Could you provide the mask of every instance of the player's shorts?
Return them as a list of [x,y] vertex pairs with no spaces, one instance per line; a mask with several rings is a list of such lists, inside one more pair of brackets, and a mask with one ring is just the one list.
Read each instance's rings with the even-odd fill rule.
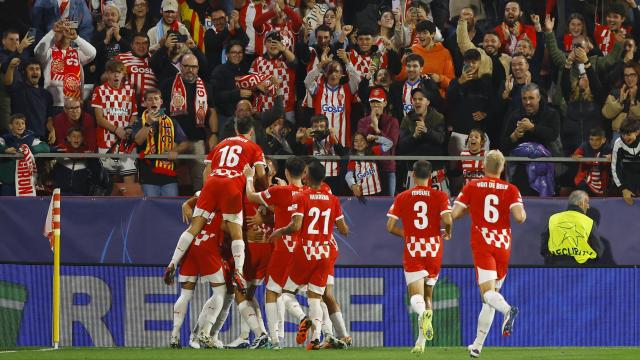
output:
[[[105,170],[111,175],[117,175],[124,176],[135,175],[137,172],[136,164],[135,163],[135,159],[131,158],[122,158],[118,159],[106,158],[100,158],[100,161]],[[106,154],[109,149],[99,148],[98,151],[101,154]]]
[[254,242],[248,242],[243,272],[243,274],[248,284],[258,286],[262,284],[265,278],[273,249],[273,245],[271,243],[261,242],[262,243]]
[[332,245],[329,259],[331,263],[330,267],[330,271],[329,274],[327,278],[327,285],[335,285],[335,264],[337,261],[339,255],[339,251],[334,247]]
[[304,285],[308,285],[308,290],[323,296],[327,284],[327,280],[333,266],[329,257],[318,259],[320,260],[308,260],[303,252],[300,249],[294,256],[293,265],[286,283],[284,289],[290,292],[294,292]]
[[222,260],[218,254],[214,254],[198,249],[190,248],[184,256],[179,272],[179,282],[195,282],[199,276],[202,283],[225,283],[225,281],[222,264]]
[[285,249],[279,250],[276,249],[271,255],[267,269],[267,283],[266,285],[267,289],[277,293],[282,293],[282,289],[283,289],[289,276],[293,263],[294,254]]
[[421,279],[425,279],[425,284],[434,287],[438,279],[442,261],[442,257],[431,258],[433,257],[410,257],[404,256],[403,263],[404,272],[406,283],[407,285]]
[[478,285],[490,280],[497,280],[496,287],[499,288],[498,283],[499,281],[501,285],[507,273],[510,254],[510,250],[501,249],[490,245],[478,244],[472,242],[471,245]]
[[242,214],[243,206],[244,181],[242,177],[231,178],[215,176],[209,176],[206,180],[193,212],[193,217],[201,216],[208,220],[212,218],[216,212],[222,212],[224,220],[235,223],[239,225],[243,225],[243,218]]

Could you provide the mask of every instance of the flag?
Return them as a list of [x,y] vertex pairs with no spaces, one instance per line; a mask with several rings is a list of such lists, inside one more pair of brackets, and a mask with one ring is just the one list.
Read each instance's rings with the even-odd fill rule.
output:
[[59,232],[60,228],[60,199],[61,197],[59,188],[55,188],[53,192],[44,227],[43,235],[49,239],[50,247],[53,252],[54,248],[55,242],[55,237],[54,232]]

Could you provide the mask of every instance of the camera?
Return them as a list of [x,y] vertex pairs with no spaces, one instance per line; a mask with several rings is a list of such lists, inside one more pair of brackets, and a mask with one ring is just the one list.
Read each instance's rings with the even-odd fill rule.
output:
[[328,130],[315,130],[311,132],[311,136],[313,137],[315,141],[321,141],[328,137],[330,133],[330,131]]

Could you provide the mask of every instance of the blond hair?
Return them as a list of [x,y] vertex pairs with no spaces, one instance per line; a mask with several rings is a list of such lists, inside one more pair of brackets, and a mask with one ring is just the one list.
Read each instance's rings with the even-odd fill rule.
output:
[[503,169],[505,162],[505,158],[501,151],[497,150],[491,150],[485,155],[484,166],[485,174],[500,175]]

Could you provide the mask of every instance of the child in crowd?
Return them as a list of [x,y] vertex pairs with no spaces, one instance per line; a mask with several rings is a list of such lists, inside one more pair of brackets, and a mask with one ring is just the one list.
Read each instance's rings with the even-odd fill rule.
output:
[[[57,161],[53,169],[53,179],[56,188],[61,188],[61,195],[77,195],[81,196],[98,195],[91,190],[98,181],[102,170],[98,159],[66,158],[62,158]],[[65,143],[58,146],[58,152],[75,153],[91,152],[85,146],[82,128],[72,127],[67,132]],[[108,194],[105,191],[102,195]],[[107,180],[109,176],[104,176]],[[105,187],[110,191],[110,187]]]
[[[470,130],[467,138],[465,144],[467,148],[460,153],[460,156],[472,156],[485,157],[485,150],[486,136],[484,131],[480,129],[475,128]],[[465,184],[473,180],[484,176],[484,171],[483,160],[464,159],[459,162]]]
[[[610,165],[605,162],[599,162],[584,162],[580,163],[578,171],[574,179],[574,183],[578,189],[586,191],[591,196],[604,196],[608,187],[610,172]],[[611,144],[607,142],[606,134],[603,128],[597,127],[591,129],[589,133],[589,141],[583,143],[576,149],[572,155],[574,159],[585,157],[603,157],[610,160],[612,151]]]
[[[353,194],[358,197],[379,194],[382,190],[378,168],[375,161],[361,160],[349,161],[347,168],[348,170],[345,179]],[[382,155],[390,150],[393,145],[392,141],[385,137],[378,135],[365,135],[359,132],[356,132],[353,139],[353,155]],[[369,147],[369,142],[377,144]]]
[[[10,132],[3,135],[0,139],[0,153],[9,154],[25,153],[20,149],[22,145],[26,145],[32,153],[37,153],[48,152],[50,149],[46,142],[41,142],[39,138],[30,130],[26,129],[27,120],[24,114],[18,113],[11,116],[9,119]],[[0,160],[0,195],[5,196],[16,196],[16,179],[20,180],[23,175],[29,184],[25,184],[24,188],[30,188],[29,193],[35,196],[35,175],[36,171],[34,157],[25,155],[25,159],[19,160],[9,158]],[[16,173],[16,164],[20,161],[25,161],[24,166],[29,168],[30,176],[23,171]]]

